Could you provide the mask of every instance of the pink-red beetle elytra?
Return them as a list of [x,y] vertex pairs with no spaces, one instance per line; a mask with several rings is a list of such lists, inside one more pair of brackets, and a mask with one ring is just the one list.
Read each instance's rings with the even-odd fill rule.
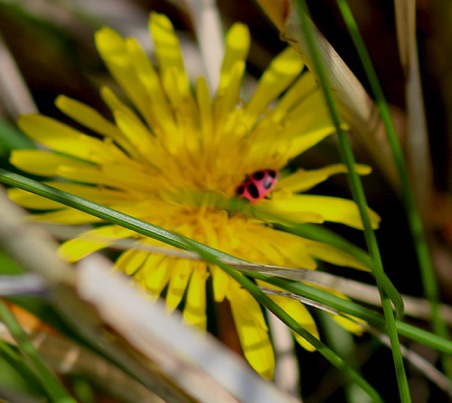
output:
[[273,189],[276,184],[278,179],[278,174],[276,170],[266,169],[255,172],[251,175],[238,187],[236,192],[239,197],[244,198],[253,203],[254,203],[262,199]]

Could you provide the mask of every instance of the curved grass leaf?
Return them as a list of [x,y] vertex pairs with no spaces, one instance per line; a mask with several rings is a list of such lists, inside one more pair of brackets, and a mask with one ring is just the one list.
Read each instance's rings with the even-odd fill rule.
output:
[[75,401],[65,389],[56,377],[42,360],[34,347],[28,339],[28,337],[7,307],[6,304],[0,301],[0,317],[16,341],[19,349],[26,360],[49,397],[52,401],[60,403],[75,403]]
[[[161,241],[170,245],[187,250],[193,250],[193,246],[203,251],[205,257],[228,260],[232,259],[241,262],[237,258],[192,240],[180,236],[156,226],[87,200],[51,187],[23,176],[0,169],[0,182],[23,189],[95,216],[117,225],[134,230],[138,233]],[[268,276],[244,269],[239,270],[250,276],[259,279],[294,293],[332,307],[337,310],[360,318],[381,329],[385,329],[385,321],[382,315],[350,301],[344,300],[326,292],[302,283]],[[400,334],[420,343],[448,354],[452,354],[452,342],[428,332],[400,321],[396,321],[397,328]],[[186,244],[188,239],[190,245]]]
[[[371,257],[374,263],[371,267],[379,289],[384,313],[391,343],[391,348],[401,401],[406,403],[411,401],[407,378],[402,355],[400,349],[400,343],[391,304],[390,295],[394,290],[387,290],[388,279],[385,275],[376,237],[371,225],[366,198],[359,176],[353,168],[355,164],[355,160],[350,142],[345,131],[342,129],[339,109],[336,104],[326,71],[316,43],[308,7],[305,0],[298,0],[297,2],[302,30],[305,36],[307,46],[315,68],[327,105],[339,139],[339,151],[343,162],[347,165],[349,185],[354,199],[358,206],[363,224],[367,246]],[[396,314],[399,318],[402,313],[396,310]]]
[[258,286],[256,285],[246,277],[237,272],[234,268],[222,262],[222,261],[206,252],[202,249],[197,247],[197,244],[190,240],[185,239],[186,243],[194,251],[198,253],[203,258],[217,265],[244,287],[260,304],[268,309],[292,330],[301,336],[315,347],[317,351],[321,354],[333,365],[347,376],[364,390],[374,402],[381,402],[383,401],[379,395],[371,385],[342,359],[323,343],[307,331],[270,298],[260,290]]
[[[375,264],[368,254],[359,248],[344,239],[337,234],[324,227],[311,224],[301,224],[303,225],[287,226],[280,226],[284,231],[292,233],[305,238],[325,243],[335,247],[340,250],[345,252],[356,259],[364,265],[372,269]],[[396,311],[403,312],[404,303],[400,294],[384,272],[381,275],[380,280],[384,288],[394,305]]]
[[78,197],[16,174],[0,169],[0,181],[15,186],[88,213],[111,222],[179,248],[194,251],[207,260],[219,266],[251,293],[261,304],[273,312],[294,331],[298,333],[317,348],[322,355],[364,389],[374,401],[382,401],[377,392],[349,366],[331,350],[303,328],[268,297],[251,281],[230,266],[219,260],[223,258],[231,258],[231,256],[202,244],[127,215]]
[[[417,256],[421,271],[422,281],[427,299],[430,301],[432,313],[432,323],[434,331],[443,337],[448,338],[448,332],[447,327],[441,316],[440,309],[439,291],[434,269],[428,246],[426,240],[422,220],[418,211],[410,179],[407,171],[401,146],[381,87],[369,55],[365,46],[350,8],[345,0],[337,0],[341,12],[345,22],[358,53],[375,97],[387,135],[390,146],[400,179],[402,190],[401,194],[408,220]],[[445,367],[449,374],[452,374],[452,359],[445,357],[444,359]]]

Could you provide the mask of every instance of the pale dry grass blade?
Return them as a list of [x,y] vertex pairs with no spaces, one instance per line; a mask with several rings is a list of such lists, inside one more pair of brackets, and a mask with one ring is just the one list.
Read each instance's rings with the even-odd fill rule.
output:
[[[78,271],[79,276],[78,289],[81,297],[95,306],[103,319],[127,339],[134,347],[153,361],[172,379],[182,388],[189,391],[198,400],[204,402],[234,402],[232,401],[269,403],[276,402],[296,402],[296,399],[276,389],[274,385],[263,380],[256,374],[246,367],[243,361],[234,355],[211,336],[184,326],[180,315],[176,312],[171,315],[167,314],[163,303],[159,301],[153,304],[134,288],[125,278],[113,273],[94,256],[90,263],[87,258],[79,264]],[[98,284],[104,285],[99,289]]]
[[[435,384],[450,396],[452,397],[452,382],[442,373],[438,370],[429,362],[412,350],[401,344],[401,353],[405,360],[409,362],[421,372],[424,376]],[[300,301],[324,312],[335,315],[340,315],[342,313],[325,305],[317,303],[288,292],[275,290],[266,289],[266,293],[295,299]],[[378,329],[363,323],[359,323],[365,331],[369,332],[388,348],[391,348],[391,344],[388,336],[384,334]],[[347,316],[348,320],[353,320],[352,317]]]
[[[301,281],[328,288],[341,292],[355,300],[376,306],[381,306],[381,302],[378,290],[376,286],[357,281],[317,270],[310,270],[302,268],[293,268],[280,266],[257,264],[248,262],[238,259],[222,259],[223,263],[227,264],[245,272],[255,272],[296,281]],[[151,245],[133,240],[124,239],[116,242],[112,247],[113,249],[124,250],[131,248],[169,256],[194,260],[200,260],[200,256],[196,253],[168,247]],[[429,303],[424,299],[412,297],[407,295],[402,295],[405,305],[405,315],[424,320],[431,320],[431,311]],[[45,225],[45,228],[52,234],[60,239],[71,239],[80,235],[81,231],[72,227],[49,225]],[[448,325],[452,326],[452,307],[443,303],[440,307],[441,315]],[[92,240],[101,242],[107,240],[101,237],[93,237]]]
[[211,94],[215,93],[218,87],[220,76],[221,67],[224,51],[224,36],[221,28],[222,26],[221,19],[216,4],[216,0],[184,0],[192,17],[194,27],[199,45],[209,87]]
[[[399,181],[389,145],[386,139],[386,134],[375,104],[366,92],[362,85],[334,49],[315,27],[312,27],[315,33],[318,46],[328,76],[343,116],[360,142],[395,189],[399,189]],[[256,0],[270,18],[280,32],[281,38],[289,43],[300,55],[310,70],[315,71],[305,38],[294,0]]]
[[[91,260],[86,259],[77,272],[55,257],[56,244],[39,228],[25,224],[23,212],[9,201],[2,190],[0,194],[0,246],[29,271],[40,274],[50,291],[53,305],[78,334],[101,350],[104,356],[117,363],[146,387],[164,400],[170,402],[189,402],[193,401],[216,402],[295,402],[296,400],[261,378],[248,367],[244,360],[238,358],[210,336],[183,325],[176,314],[168,315],[165,308],[158,303],[152,304],[147,297],[122,276],[104,268],[98,259]],[[106,323],[116,331],[107,330]]]
[[419,65],[416,37],[416,2],[412,0],[395,0],[396,27],[400,59],[405,75],[405,87],[407,118],[406,152],[408,168],[412,179],[412,183],[418,205],[423,216],[426,216],[432,197],[432,164],[429,145]]
[[138,39],[140,43],[145,43],[149,42],[149,35],[147,27],[148,15],[139,5],[138,3],[125,0],[64,0],[64,8],[75,18],[82,20],[88,16],[91,21],[95,20],[112,28],[124,35],[134,37]]
[[12,55],[6,45],[1,35],[0,36],[0,102],[5,110],[6,114],[12,119],[17,119],[22,113],[37,113],[37,108],[25,83],[18,67]]
[[107,332],[100,332],[104,325],[98,316],[94,308],[79,297],[76,291],[77,275],[71,267],[57,258],[55,252],[58,245],[40,228],[26,224],[24,212],[8,199],[3,189],[0,189],[0,247],[28,271],[40,275],[45,282],[52,296],[52,305],[81,337],[99,349],[108,357],[130,373],[146,387],[164,400],[176,402],[193,400],[188,393],[182,390],[155,367],[150,365],[149,361],[138,355],[123,344],[119,343],[117,339],[107,335]]
[[271,312],[268,312],[268,320],[270,324],[270,329],[276,358],[275,373],[275,384],[281,389],[295,396],[301,396],[300,389],[300,379],[299,368],[295,353],[295,343],[292,332],[283,322]]
[[27,273],[20,275],[0,275],[0,297],[10,296],[25,295],[44,295],[47,291],[46,285],[41,276],[34,273]]

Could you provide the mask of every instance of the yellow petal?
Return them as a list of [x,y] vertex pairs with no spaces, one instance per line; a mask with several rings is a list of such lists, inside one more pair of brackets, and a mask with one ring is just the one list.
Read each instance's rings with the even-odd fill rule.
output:
[[[346,330],[360,336],[365,331],[366,322],[359,318],[345,314],[337,314],[327,313],[331,317]],[[351,300],[347,296],[335,290],[329,288],[321,287],[316,286],[316,287],[325,291],[333,295],[348,301]]]
[[328,126],[334,126],[331,120],[323,93],[318,89],[296,104],[285,117],[284,121],[289,130],[293,130],[297,133],[302,134],[311,131],[316,130],[321,127]]
[[219,86],[214,101],[214,116],[215,132],[221,132],[229,113],[234,110],[238,103],[240,98],[240,85],[245,69],[245,60],[248,53],[250,42],[250,35],[248,29],[245,25],[236,23],[231,27],[226,36],[226,48],[221,70]]
[[226,89],[229,83],[227,79],[231,70],[233,70],[238,63],[242,64],[246,59],[249,50],[250,42],[250,36],[248,28],[244,25],[236,22],[229,30],[226,36],[225,45],[226,43],[226,48],[221,70],[220,84],[220,88]]
[[[165,78],[171,70],[175,71],[178,81],[178,87],[181,97],[186,98],[190,96],[190,83],[184,66],[183,57],[181,50],[179,41],[174,31],[171,21],[164,14],[151,13],[149,24],[150,31],[155,44],[155,51],[164,85],[165,85]],[[166,86],[165,88],[166,92],[168,93]]]
[[262,376],[267,379],[272,379],[274,374],[274,355],[272,346],[268,334],[268,329],[265,323],[261,309],[259,305],[256,301],[245,289],[241,289],[239,285],[236,283],[231,285],[228,297],[231,307],[233,317],[244,355],[252,367]]
[[[285,198],[274,198],[270,200],[265,200],[261,202],[256,207],[256,211],[262,210],[270,214],[284,218],[285,222],[300,223],[306,222],[306,216],[308,213],[319,216],[326,221],[341,223],[357,229],[363,229],[362,223],[359,211],[357,206],[353,201],[334,197],[310,195],[295,195]],[[373,211],[369,209],[368,211],[373,228],[377,228],[380,220],[379,216]]]
[[265,227],[261,225],[256,225],[248,224],[248,231],[245,235],[240,234],[241,245],[238,249],[241,257],[254,262],[271,264],[285,266],[285,265],[305,268],[306,269],[315,269],[317,265],[310,255],[303,238],[281,231],[276,230],[270,227]]
[[88,163],[76,160],[67,156],[59,155],[51,152],[36,150],[14,150],[11,155],[10,162],[15,166],[26,172],[43,176],[54,176],[58,175],[58,169],[62,166],[71,167],[75,169],[88,169],[93,167],[93,165]]
[[152,175],[152,172],[147,173],[136,168],[118,163],[119,164],[109,164],[103,165],[100,169],[94,166],[88,169],[78,169],[70,167],[62,167],[58,169],[59,176],[79,182],[98,185],[107,185],[119,189],[123,189],[130,192],[135,191],[144,194],[160,189],[155,185],[161,185],[163,178],[159,176]]
[[230,277],[222,269],[214,266],[211,270],[213,279],[213,284],[214,298],[217,303],[222,302],[226,296],[229,287]]
[[[329,176],[340,173],[345,173],[348,171],[346,166],[343,164],[335,164],[320,169],[307,171],[305,170],[300,170],[279,180],[274,189],[274,191],[280,189],[284,191],[296,193],[303,192],[326,180]],[[356,172],[361,175],[365,175],[371,172],[371,168],[368,166],[356,164],[355,167]]]
[[243,118],[243,124],[249,128],[251,128],[270,103],[280,95],[293,81],[300,73],[304,66],[299,55],[291,48],[286,48],[281,54],[274,58],[270,65],[259,80],[258,86],[251,99],[245,109],[245,114]]
[[8,197],[16,203],[25,208],[31,209],[44,210],[49,210],[62,208],[65,206],[60,203],[51,200],[20,189],[12,188],[7,190]]
[[302,135],[293,138],[288,157],[290,159],[295,157],[301,154],[335,132],[335,127],[326,125],[316,130],[306,132]]
[[[252,211],[257,218],[265,222],[278,222],[284,224],[289,224],[315,223],[319,224],[325,221],[324,217],[320,213],[302,210],[293,205],[293,203],[286,203],[287,199],[273,197],[275,198],[268,200],[263,200],[254,206]],[[274,196],[280,196],[277,192]],[[290,196],[292,199],[294,196]]]
[[302,75],[286,92],[281,98],[276,106],[269,114],[272,120],[279,122],[296,106],[313,94],[316,89],[318,90],[314,75],[308,72]]
[[116,163],[124,159],[125,155],[115,146],[101,141],[92,137],[87,136],[76,130],[51,118],[45,116],[33,114],[23,115],[19,118],[18,123],[19,127],[30,137],[34,140],[54,150],[88,161],[96,163],[101,163],[111,161]]
[[[233,118],[237,116],[241,117],[243,112],[244,111],[236,108],[240,99],[240,86],[242,77],[245,70],[245,62],[237,62],[227,73],[225,72],[220,82],[219,88],[216,95],[214,105],[214,132],[217,137],[221,134],[223,134],[223,139],[226,141],[228,137],[225,133],[235,135],[235,137],[242,137],[248,127],[239,127],[240,131],[236,134],[233,130],[238,124],[231,125],[231,122],[234,122]],[[239,119],[237,119],[237,123],[239,123]],[[229,123],[229,131],[227,126]]]
[[120,164],[109,164],[102,167],[103,174],[110,179],[110,183],[124,189],[135,190],[144,194],[147,192],[154,192],[161,189],[162,183],[166,178],[162,177],[162,175],[155,175],[153,168],[142,166],[137,168],[128,166],[124,166]]
[[126,113],[123,111],[115,111],[114,114],[118,127],[130,143],[141,155],[141,160],[146,161],[149,165],[158,166],[164,166],[165,159],[164,159],[160,149],[158,148],[154,137],[138,117],[132,113]]
[[32,221],[36,222],[40,222],[58,224],[74,225],[83,224],[88,224],[95,223],[101,221],[101,219],[87,213],[70,208],[64,208],[57,211],[46,213],[35,214],[29,217]]
[[73,239],[62,244],[58,251],[58,255],[63,259],[69,261],[74,262],[79,260],[94,252],[111,245],[116,241],[122,239],[136,236],[136,232],[117,226],[113,225],[111,226],[106,226],[85,232],[77,238]]
[[172,266],[175,260],[162,255],[154,254],[148,254],[147,258],[139,271],[135,274],[134,278],[155,296],[159,296],[168,283],[172,272]]
[[[125,203],[111,206],[111,208],[115,209],[145,221],[148,221],[160,226],[167,226],[169,221],[171,226],[175,225],[173,220],[171,219],[181,212],[181,207],[175,204],[162,200],[150,198],[138,203]],[[179,232],[178,227],[171,228],[176,232]],[[153,244],[163,245],[157,241],[153,241]],[[147,241],[151,243],[151,240]]]
[[[183,131],[187,132],[193,125],[192,119],[197,115],[194,101],[190,87],[190,81],[185,70],[183,57],[179,42],[171,22],[165,15],[161,14],[151,13],[149,21],[149,26],[155,45],[155,52],[162,79],[163,86],[173,109],[176,115],[176,120]],[[185,133],[188,138],[190,134]]]
[[288,23],[288,7],[289,3],[284,2],[280,1],[268,0],[257,0],[257,2],[266,14],[271,20],[282,34],[283,34],[287,31]]
[[55,103],[59,109],[74,120],[86,127],[104,136],[112,139],[122,147],[128,151],[130,145],[124,138],[122,134],[115,125],[106,119],[96,110],[78,101],[62,95],[59,95]]
[[[112,205],[120,202],[124,203],[137,202],[137,198],[126,193],[109,189],[71,183],[57,182],[45,182],[45,184],[57,189],[76,195],[97,203],[108,205]],[[20,205],[27,208],[48,210],[65,208],[65,205],[20,189],[13,188],[8,190],[8,194],[10,198]],[[84,217],[83,222],[86,222],[85,218],[89,218],[83,212],[75,213],[75,210],[70,209],[63,214],[70,215],[74,212],[71,221],[75,220],[75,217]],[[50,216],[41,215],[35,217],[41,221],[46,217],[50,220]],[[97,221],[96,217],[88,221],[90,222]],[[57,214],[61,217],[61,213]]]
[[[100,92],[101,97],[110,109],[116,119],[116,123],[118,126],[118,116],[124,119],[125,118],[129,120],[135,121],[140,119],[130,107],[126,106],[108,87],[103,87]],[[124,144],[124,148],[132,159],[132,161],[137,161],[141,162],[146,161],[143,157],[139,147],[137,147],[137,139],[135,134],[130,137],[130,131],[122,131],[117,129],[119,132],[120,144]]]
[[206,80],[202,77],[197,79],[196,88],[196,98],[199,111],[200,121],[202,134],[201,141],[205,141],[211,138],[212,134],[213,127],[212,114],[212,100],[210,96],[209,91]]
[[[123,186],[125,190],[128,190],[126,185],[115,178],[110,177],[102,172],[101,168],[95,165],[91,165],[84,168],[80,168],[69,166],[62,166],[57,169],[57,175],[63,178],[72,180],[78,182],[87,184],[100,185],[100,186],[105,185],[117,188],[122,188]],[[133,191],[133,188],[129,189]]]
[[208,277],[207,269],[204,264],[198,263],[194,269],[191,276],[186,298],[186,301],[183,313],[183,318],[185,323],[196,326],[203,330],[205,330],[207,326],[206,305],[206,281]]
[[171,150],[172,154],[180,153],[181,156],[185,155],[180,152],[187,141],[197,141],[197,137],[198,123],[196,106],[191,92],[185,89],[185,77],[175,68],[168,68],[162,79],[166,93],[170,101],[177,124],[174,128],[172,133],[167,133],[166,137],[162,139],[165,143],[167,149]]
[[129,249],[121,254],[119,258],[115,261],[114,267],[119,270],[132,277],[143,264],[146,259],[149,255],[149,252],[142,250]]
[[95,37],[95,43],[100,55],[114,78],[143,116],[147,116],[147,109],[149,105],[149,97],[146,90],[143,86],[135,73],[135,68],[132,63],[132,56],[129,51],[129,48],[127,44],[129,40],[124,39],[116,32],[109,28],[105,27],[96,32]]
[[[180,303],[186,291],[193,268],[193,263],[187,259],[179,259],[174,262],[171,277],[169,283],[168,289],[166,295],[166,306],[170,312],[176,309]],[[196,267],[198,265],[195,263]]]
[[[318,331],[315,323],[311,315],[305,306],[300,302],[294,299],[286,297],[280,296],[276,296],[270,295],[269,297],[276,303],[301,326],[315,337],[319,339]],[[298,334],[293,332],[295,338],[300,345],[304,348],[309,351],[314,351],[315,347]],[[271,286],[266,283],[262,283],[263,286],[269,288],[276,288]]]
[[356,317],[350,317],[350,318],[344,315],[331,315],[333,314],[329,315],[340,325],[345,329],[350,332],[356,335],[361,336],[365,330],[366,322],[365,322],[360,319]]
[[80,184],[60,182],[45,182],[46,184],[55,188],[81,197],[100,204],[109,205],[120,202],[127,203],[136,203],[143,198],[142,197],[128,193],[107,188],[104,187],[88,186]]
[[133,66],[137,76],[146,91],[150,102],[147,108],[147,115],[145,115],[148,124],[157,135],[161,133],[171,133],[175,125],[173,114],[169,104],[158,73],[150,61],[148,57],[136,41],[128,41],[127,45]]
[[320,242],[313,241],[309,240],[305,240],[306,247],[309,254],[315,258],[337,265],[341,266],[345,266],[368,271],[370,268],[366,267],[360,262],[345,252],[330,245]]

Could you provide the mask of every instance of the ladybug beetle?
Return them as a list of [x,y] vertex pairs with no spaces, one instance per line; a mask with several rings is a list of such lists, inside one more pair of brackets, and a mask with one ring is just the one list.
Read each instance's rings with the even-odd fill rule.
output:
[[256,172],[251,175],[237,188],[236,192],[239,197],[247,199],[249,202],[254,203],[264,198],[274,187],[277,182],[278,178],[278,173],[274,170],[267,169],[265,170],[261,170]]

